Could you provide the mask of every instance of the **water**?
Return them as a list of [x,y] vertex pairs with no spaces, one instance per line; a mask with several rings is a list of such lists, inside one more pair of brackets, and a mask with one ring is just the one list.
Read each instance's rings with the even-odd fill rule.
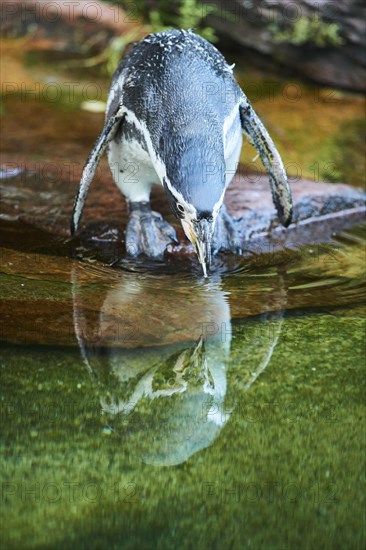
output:
[[[91,229],[74,242],[69,241],[67,227],[73,192],[84,157],[100,126],[101,116],[79,111],[77,103],[71,111],[15,96],[5,102],[7,134],[3,147],[8,163],[24,164],[24,171],[1,181],[3,198],[1,221],[1,371],[2,525],[8,526],[2,540],[5,548],[326,548],[364,548],[364,497],[361,489],[364,478],[365,256],[365,225],[335,234],[331,240],[278,250],[274,247],[252,253],[241,259],[228,256],[217,257],[210,280],[203,279],[197,261],[189,255],[160,262],[126,261],[117,232],[105,221],[105,234],[99,224],[97,241]],[[335,122],[325,125],[331,111],[340,125],[345,124],[339,103],[323,105],[323,124],[329,146]],[[313,161],[333,162],[332,157],[318,157],[310,143],[314,136],[302,133],[308,156],[301,168],[309,175]],[[310,89],[285,117],[283,125],[305,124],[302,114]],[[358,118],[362,101],[359,97],[339,96],[350,120]],[[269,105],[275,119],[286,106],[280,93]],[[361,183],[351,176],[356,163],[346,169],[350,183]],[[98,216],[92,203],[89,221]]]
[[[361,480],[364,437],[363,406],[365,321],[361,304],[364,300],[364,227],[343,234],[335,243],[315,250],[306,248],[287,254],[286,261],[275,255],[264,265],[248,264],[232,273],[218,274],[207,282],[197,275],[131,272],[49,255],[3,248],[2,296],[7,296],[3,303],[3,339],[14,343],[1,346],[0,358],[2,383],[3,513],[9,528],[6,547],[88,548],[155,547],[170,548],[184,540],[183,547],[225,546],[256,548],[311,547],[335,548],[340,537],[344,546],[361,547],[363,535]],[[9,260],[18,261],[16,273],[10,273]]]

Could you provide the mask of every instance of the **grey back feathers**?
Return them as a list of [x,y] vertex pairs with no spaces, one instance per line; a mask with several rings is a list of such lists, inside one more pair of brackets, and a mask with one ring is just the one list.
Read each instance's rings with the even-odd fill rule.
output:
[[72,222],[72,232],[77,231],[87,191],[99,160],[110,141],[116,137],[116,131],[133,134],[148,151],[154,163],[162,166],[163,170],[156,170],[161,180],[168,177],[172,186],[192,204],[197,204],[197,210],[212,208],[225,189],[225,151],[229,146],[225,141],[237,119],[251,143],[256,147],[269,174],[273,198],[282,222],[287,226],[291,218],[291,197],[283,164],[271,139],[232,75],[232,70],[218,50],[204,39],[189,31],[170,30],[148,36],[136,45],[122,61],[112,79],[108,100],[105,125],[85,165],[74,207]]
[[[203,202],[208,209],[215,204],[223,192],[225,179],[224,168],[223,129],[225,120],[239,102],[242,94],[223,56],[207,41],[191,32],[173,30],[148,36],[134,48],[123,62],[112,81],[107,113],[107,118],[122,102],[127,111],[134,112],[148,130],[154,152],[163,163],[170,182],[184,197],[187,201],[198,207],[202,200],[202,190],[205,189],[206,198]],[[126,128],[132,123],[127,114]]]

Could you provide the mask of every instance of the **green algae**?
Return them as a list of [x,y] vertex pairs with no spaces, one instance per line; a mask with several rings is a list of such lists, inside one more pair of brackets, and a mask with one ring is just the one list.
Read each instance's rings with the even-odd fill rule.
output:
[[[235,324],[228,370],[228,390],[222,414],[226,416],[226,423],[213,445],[198,452],[182,464],[174,467],[152,466],[141,461],[141,451],[148,436],[149,423],[114,430],[100,411],[98,389],[75,351],[58,349],[5,347],[1,348],[3,490],[2,523],[8,525],[4,548],[25,548],[170,548],[178,543],[181,548],[282,548],[343,547],[362,548],[364,541],[364,497],[361,489],[364,473],[364,412],[365,320],[342,310],[342,315],[294,315],[286,318],[271,360],[266,369],[248,390],[243,379],[247,341],[240,336],[240,323]],[[253,319],[246,322],[246,334],[256,334],[263,321]],[[154,415],[163,416],[168,412],[156,401]],[[155,424],[155,436],[160,437]]]

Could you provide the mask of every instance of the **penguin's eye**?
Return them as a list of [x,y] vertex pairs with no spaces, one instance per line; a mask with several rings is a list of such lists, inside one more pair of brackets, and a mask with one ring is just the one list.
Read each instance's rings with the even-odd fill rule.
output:
[[178,208],[179,212],[184,213],[185,211],[183,205],[179,203],[177,203],[177,210]]

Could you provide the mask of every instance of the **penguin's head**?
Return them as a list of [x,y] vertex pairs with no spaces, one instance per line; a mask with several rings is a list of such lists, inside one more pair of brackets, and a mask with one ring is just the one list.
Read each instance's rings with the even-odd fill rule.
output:
[[181,155],[179,160],[167,174],[163,182],[170,206],[174,214],[181,223],[185,234],[194,247],[204,272],[204,276],[207,277],[207,271],[210,265],[212,241],[216,222],[223,200],[225,189],[225,165],[223,155],[217,154],[214,161],[208,162],[207,157],[199,148],[194,149],[190,148]]

